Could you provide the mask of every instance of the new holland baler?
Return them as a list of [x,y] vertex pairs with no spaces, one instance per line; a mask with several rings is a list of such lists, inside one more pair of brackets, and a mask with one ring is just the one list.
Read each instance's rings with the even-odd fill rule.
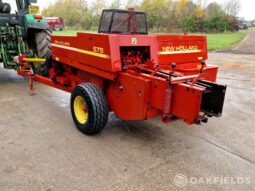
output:
[[33,87],[33,80],[40,82],[71,93],[71,111],[74,122],[80,131],[88,135],[99,133],[107,124],[109,111],[113,111],[118,117],[124,120],[144,120],[161,116],[163,122],[169,122],[177,118],[182,119],[188,124],[200,124],[207,121],[209,117],[222,115],[226,86],[217,84],[216,79],[218,71],[218,66],[207,65],[204,61],[208,58],[206,37],[202,36],[178,35],[148,35],[146,14],[142,12],[136,12],[131,9],[127,11],[121,10],[104,10],[102,16],[98,34],[83,33],[81,32],[74,36],[52,36],[52,56],[45,61],[49,71],[49,78],[31,72],[29,62],[34,61],[25,55],[19,56],[20,68],[17,73],[22,76],[29,76],[31,91]]

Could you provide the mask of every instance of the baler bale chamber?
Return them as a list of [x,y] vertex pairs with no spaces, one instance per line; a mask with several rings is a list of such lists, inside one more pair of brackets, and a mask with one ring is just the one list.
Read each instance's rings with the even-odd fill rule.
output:
[[[49,78],[32,74],[35,80],[72,93],[71,100],[71,108],[73,119],[78,129],[86,134],[95,134],[100,132],[107,123],[108,111],[113,111],[120,118],[124,120],[144,120],[160,116],[163,122],[170,122],[175,118],[183,119],[188,124],[207,122],[208,118],[213,116],[220,117],[222,113],[226,87],[216,83],[218,66],[206,65],[205,61],[208,57],[206,37],[202,36],[178,35],[148,35],[146,14],[142,12],[115,10],[103,10],[99,32],[99,34],[79,33],[75,36],[52,36],[52,58],[47,61],[49,72]],[[28,75],[23,72],[18,72],[22,75]]]

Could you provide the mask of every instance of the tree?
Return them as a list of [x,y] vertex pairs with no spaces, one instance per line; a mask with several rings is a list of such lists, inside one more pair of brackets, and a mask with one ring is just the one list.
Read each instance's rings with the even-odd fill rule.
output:
[[[55,16],[64,18],[66,27],[78,29],[93,30],[97,29],[100,21],[102,10],[109,8],[118,9],[122,7],[128,8],[133,7],[137,10],[144,11],[147,13],[148,29],[155,32],[174,32],[187,31],[194,32],[202,30],[219,32],[226,30],[232,30],[235,26],[237,22],[236,16],[240,9],[240,4],[239,0],[228,0],[224,7],[217,3],[211,3],[206,7],[207,0],[124,0],[114,0],[108,5],[106,0],[94,0],[89,7],[87,0],[56,0],[56,2],[48,6],[42,13],[46,16]],[[127,2],[124,4],[121,2]]]
[[92,16],[92,29],[97,29],[99,25],[100,20],[102,11],[105,7],[106,9],[106,4],[104,0],[95,0],[97,1],[92,1],[94,2],[90,8],[90,12]]
[[223,12],[222,8],[218,3],[214,2],[212,3],[211,3],[207,6],[205,11],[206,11],[208,17],[212,17],[218,15],[222,15],[224,14],[224,10]]
[[232,16],[237,17],[237,16],[241,9],[241,5],[240,0],[228,0],[225,4],[225,12],[230,16]]
[[49,17],[55,17],[55,16],[64,18],[66,26],[72,27],[73,28],[77,28],[81,27],[88,28],[90,27],[86,24],[90,22],[84,20],[84,15],[90,14],[88,12],[88,5],[86,0],[58,0],[53,4],[49,6],[49,7],[44,10],[43,10],[42,14]]
[[176,4],[176,20],[180,28],[182,28],[182,29],[185,33],[187,30],[192,32],[197,28],[195,22],[196,24],[196,11],[198,11],[197,14],[197,16],[202,17],[202,12],[198,6],[193,1],[189,0],[178,0]]
[[170,10],[172,3],[172,1],[170,0],[143,0],[143,1],[140,8],[141,10],[146,12],[147,14],[148,26],[157,32],[164,30],[168,27],[168,22],[170,18],[170,14],[171,10]]
[[122,4],[121,5],[121,0],[115,0],[111,3],[110,8],[115,9],[120,9],[120,8]]
[[125,7],[126,9],[131,8],[136,8],[140,6],[141,4],[142,3],[138,0],[127,0]]

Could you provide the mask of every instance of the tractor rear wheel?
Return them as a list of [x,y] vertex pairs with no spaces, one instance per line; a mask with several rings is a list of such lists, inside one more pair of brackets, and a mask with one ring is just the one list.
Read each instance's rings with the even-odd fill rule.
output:
[[108,105],[104,94],[96,85],[89,83],[83,83],[85,84],[78,85],[74,90],[72,93],[71,98],[71,111],[73,120],[78,130],[87,135],[93,135],[97,134],[103,130],[103,129],[106,125],[108,121],[108,116],[109,112],[108,109]]
[[[39,31],[35,33],[35,40],[36,50],[35,52],[37,57],[47,59],[49,59],[51,55],[51,31],[49,30],[42,30],[44,31]],[[47,60],[46,63],[35,63],[33,65],[32,64],[34,73],[44,76],[48,76],[49,74],[49,67],[47,64]]]

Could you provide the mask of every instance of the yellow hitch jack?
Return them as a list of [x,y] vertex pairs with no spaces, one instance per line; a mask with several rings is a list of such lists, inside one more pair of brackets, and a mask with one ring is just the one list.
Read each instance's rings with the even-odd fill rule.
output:
[[24,62],[37,63],[42,63],[46,62],[46,59],[38,58],[23,58],[22,61]]

